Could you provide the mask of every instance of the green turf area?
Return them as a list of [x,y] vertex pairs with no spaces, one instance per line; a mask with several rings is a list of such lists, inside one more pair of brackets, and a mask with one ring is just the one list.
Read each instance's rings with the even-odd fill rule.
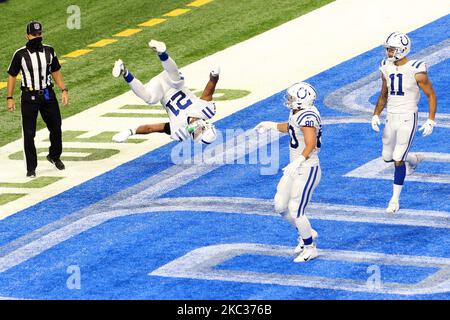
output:
[[[147,42],[153,38],[165,41],[169,52],[181,67],[282,24],[328,3],[333,0],[215,0],[199,8],[185,7],[193,0],[130,0],[121,2],[110,0],[99,1],[79,0],[74,3],[81,8],[81,30],[69,30],[66,25],[69,14],[65,11],[74,1],[10,0],[5,3],[0,3],[0,25],[1,33],[0,70],[6,70],[15,50],[25,44],[24,36],[26,24],[33,19],[41,21],[44,27],[44,42],[53,45],[59,57],[75,50],[86,48],[88,44],[93,43],[129,28],[140,28],[136,25],[152,18],[162,18],[163,14],[178,8],[191,8],[189,12],[177,17],[167,17],[167,22],[151,27],[142,27],[142,31],[130,37],[122,38],[117,42],[77,58],[64,58],[68,62],[63,65],[62,71],[71,94],[71,103],[69,107],[61,107],[63,118],[73,115],[129,90],[125,82],[115,79],[111,75],[111,69],[115,59],[122,58],[134,75],[143,81],[147,81],[161,71],[160,63],[148,49]],[[10,114],[6,109],[6,89],[1,89],[0,96],[2,103],[0,110],[0,146],[21,137],[20,115],[19,82],[15,92],[17,110]],[[38,120],[38,128],[44,128],[43,120]],[[0,81],[6,81],[7,73],[3,72]]]
[[[106,159],[120,152],[119,150],[114,149],[80,148],[64,148],[64,151],[61,157],[61,161],[90,161],[101,160]],[[41,156],[38,154],[44,154],[48,152],[48,148],[37,148],[38,160],[42,161],[46,160],[46,156],[42,155]],[[19,151],[8,156],[12,160],[23,160],[23,151]],[[66,155],[71,153],[81,153],[86,154],[81,156]]]
[[6,204],[6,203],[14,201],[26,195],[27,194],[20,193],[22,194],[5,193],[1,193],[0,196],[0,205]]
[[0,187],[7,188],[41,188],[63,179],[63,177],[50,177],[42,176],[44,177],[40,177],[21,183],[10,183],[0,182]]

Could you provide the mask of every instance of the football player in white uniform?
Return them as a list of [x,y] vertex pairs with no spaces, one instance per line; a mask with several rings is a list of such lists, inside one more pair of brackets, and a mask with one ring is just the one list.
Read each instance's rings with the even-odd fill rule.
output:
[[140,80],[136,79],[126,67],[122,60],[117,60],[113,68],[112,73],[114,77],[118,77],[122,75],[135,94],[150,105],[160,102],[165,109],[169,117],[169,122],[165,123],[150,124],[142,125],[135,129],[127,129],[113,136],[112,140],[115,142],[123,142],[132,135],[137,134],[147,134],[155,132],[167,133],[173,139],[177,141],[181,141],[191,138],[195,141],[200,143],[209,144],[213,142],[217,136],[214,125],[208,122],[216,113],[215,105],[212,101],[213,94],[219,78],[220,68],[216,67],[211,71],[208,82],[200,98],[197,97],[186,87],[184,79],[175,62],[167,53],[165,43],[154,40],[149,41],[149,47],[156,52],[162,64],[164,71],[150,80],[147,85],[143,85]]
[[320,114],[314,103],[317,95],[315,89],[308,83],[301,82],[293,85],[287,90],[285,105],[291,110],[288,122],[280,123],[265,121],[257,125],[256,130],[261,131],[271,129],[290,134],[290,163],[283,170],[283,175],[277,187],[277,191],[274,199],[275,211],[279,213],[295,227],[299,234],[299,242],[294,251],[298,255],[293,261],[298,262],[306,262],[318,256],[315,240],[319,234],[312,228],[308,219],[305,215],[305,210],[312,196],[314,190],[321,180],[321,170],[318,155],[321,145],[322,128]]
[[379,132],[380,121],[379,116],[384,108],[387,107],[387,116],[382,138],[383,147],[382,154],[383,161],[394,162],[395,168],[393,190],[393,194],[386,210],[387,213],[393,213],[399,210],[399,198],[404,182],[407,169],[405,161],[408,165],[408,169],[414,170],[418,163],[423,160],[423,156],[419,154],[408,154],[411,147],[418,124],[418,102],[420,98],[419,88],[428,96],[429,115],[427,120],[418,131],[423,131],[423,137],[431,134],[435,125],[435,118],[437,103],[436,95],[427,74],[427,66],[422,60],[408,60],[406,56],[411,50],[411,41],[405,33],[394,32],[389,35],[384,44],[386,50],[387,58],[382,61],[380,67],[382,82],[381,93],[377,101],[371,122],[373,130]]

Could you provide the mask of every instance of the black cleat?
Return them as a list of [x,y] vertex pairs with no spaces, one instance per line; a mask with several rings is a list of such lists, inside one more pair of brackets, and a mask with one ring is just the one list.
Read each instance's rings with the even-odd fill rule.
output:
[[26,176],[32,178],[36,177],[36,174],[34,170],[32,171],[28,171]]
[[63,163],[60,159],[55,160],[51,159],[49,155],[47,155],[47,160],[51,163],[55,165],[58,170],[63,170],[65,169],[65,165]]

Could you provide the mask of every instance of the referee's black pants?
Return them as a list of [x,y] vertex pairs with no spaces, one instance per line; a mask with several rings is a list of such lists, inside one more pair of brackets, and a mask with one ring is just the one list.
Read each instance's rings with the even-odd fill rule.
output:
[[42,117],[50,133],[50,140],[49,155],[51,159],[56,160],[60,158],[62,150],[61,116],[58,102],[55,94],[53,90],[49,88],[48,96],[46,98],[43,93],[23,91],[21,98],[21,105],[22,123],[24,143],[24,148],[26,161],[27,171],[34,171],[37,166],[37,155],[34,140],[36,132],[36,127],[38,112],[40,111]]

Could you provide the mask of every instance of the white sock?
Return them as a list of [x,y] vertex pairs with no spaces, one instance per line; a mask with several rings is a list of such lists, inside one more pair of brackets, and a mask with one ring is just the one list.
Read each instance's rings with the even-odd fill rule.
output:
[[132,135],[135,135],[136,133],[136,129],[130,129],[132,133]]
[[398,202],[402,189],[403,185],[401,185],[393,184],[393,194],[391,200],[396,200]]
[[406,159],[406,163],[407,162],[411,165],[415,165],[417,163],[417,159],[416,155],[412,154],[408,154]]
[[307,217],[305,216],[301,216],[297,218],[296,217],[295,222],[297,227],[300,235],[302,239],[308,239],[312,237],[312,230],[311,225]]

